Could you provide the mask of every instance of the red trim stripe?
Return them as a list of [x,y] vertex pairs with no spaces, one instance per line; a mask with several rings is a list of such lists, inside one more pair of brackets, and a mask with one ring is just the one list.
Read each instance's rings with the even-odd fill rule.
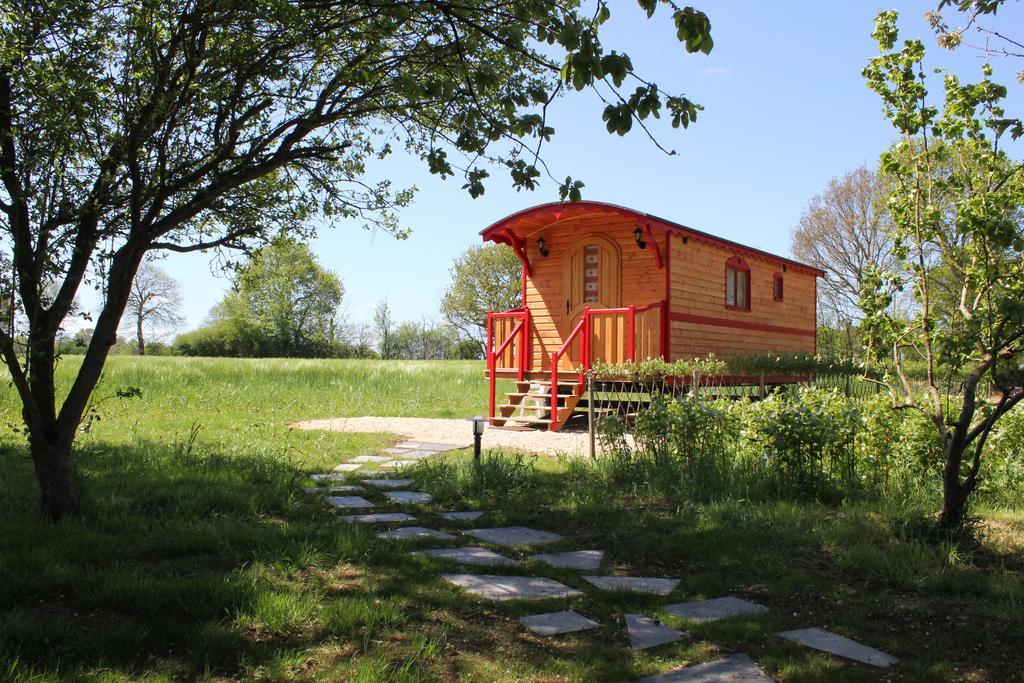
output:
[[673,322],[683,322],[766,332],[816,337],[816,331],[757,323],[697,315],[685,313],[672,313],[670,317]]

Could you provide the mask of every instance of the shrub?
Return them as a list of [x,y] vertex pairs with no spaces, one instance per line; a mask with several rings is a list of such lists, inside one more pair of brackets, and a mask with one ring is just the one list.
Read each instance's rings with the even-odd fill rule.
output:
[[[885,500],[896,509],[933,509],[940,497],[943,454],[934,423],[919,411],[893,408],[889,395],[873,395],[864,400],[847,398],[839,391],[794,386],[754,403],[746,400],[700,400],[688,395],[676,400],[656,393],[635,419],[630,438],[627,421],[618,415],[601,420],[599,428],[605,472],[614,477],[674,491],[696,501],[733,498],[818,500],[828,502],[869,497]],[[1018,409],[1007,415],[986,446],[979,495],[990,504],[1017,505],[1024,501],[1024,410]]]
[[813,389],[802,389],[774,394],[745,410],[744,436],[752,447],[764,458],[780,489],[780,494],[812,499],[826,499],[844,496],[856,481],[856,461],[854,455],[854,442],[860,419],[859,411],[836,392]]
[[979,487],[979,495],[991,502],[1014,506],[1024,503],[1024,409],[1019,406],[1002,418],[995,432],[989,439],[986,449],[985,457],[986,461]]

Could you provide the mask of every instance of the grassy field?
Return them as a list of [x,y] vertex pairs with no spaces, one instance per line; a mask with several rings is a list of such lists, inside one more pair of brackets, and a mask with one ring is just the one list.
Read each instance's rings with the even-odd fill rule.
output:
[[[665,622],[691,630],[693,639],[638,654],[630,652],[620,624],[623,611],[655,611],[662,599],[591,591],[571,606],[603,624],[590,634],[545,641],[518,629],[512,619],[537,609],[530,605],[482,603],[458,593],[436,577],[446,565],[405,552],[413,546],[379,541],[370,529],[340,524],[320,500],[302,494],[306,474],[384,446],[391,436],[304,432],[286,426],[297,419],[365,415],[462,417],[480,413],[486,401],[481,363],[398,363],[363,361],[258,361],[120,357],[112,359],[99,398],[127,385],[142,388],[142,399],[103,401],[77,452],[85,515],[54,526],[39,520],[32,470],[20,437],[12,428],[0,441],[0,680],[263,680],[437,681],[620,681],[739,651],[748,653],[780,681],[1017,681],[1024,666],[1024,512],[987,509],[979,543],[970,547],[927,544],[895,522],[900,511],[887,504],[839,506],[730,500],[698,505],[670,489],[623,478],[602,465],[496,453],[475,469],[464,452],[423,464],[415,474],[421,488],[436,495],[421,517],[427,527],[441,523],[437,513],[449,509],[487,509],[489,525],[526,524],[574,536],[553,549],[604,548],[617,573],[683,578],[676,600],[738,593],[772,607],[767,616],[694,626],[665,616]],[[884,672],[809,652],[773,637],[775,630],[818,625],[864,640],[903,659],[898,669]],[[530,565],[529,571],[584,588],[576,573]],[[6,387],[0,399],[3,423],[17,425],[17,403]]]

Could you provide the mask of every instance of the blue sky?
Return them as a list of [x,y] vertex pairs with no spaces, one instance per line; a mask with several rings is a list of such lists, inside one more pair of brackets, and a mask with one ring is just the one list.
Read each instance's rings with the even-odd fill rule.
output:
[[[754,0],[690,0],[710,15],[716,46],[710,56],[688,55],[675,40],[670,17],[663,7],[649,22],[632,0],[616,0],[604,45],[630,54],[637,69],[668,91],[682,92],[707,108],[687,131],[655,126],[659,139],[679,154],[667,157],[636,130],[624,138],[608,135],[600,119],[601,104],[587,92],[561,99],[550,118],[557,132],[545,155],[555,177],[571,176],[585,180],[584,198],[630,206],[772,252],[789,254],[790,234],[808,200],[832,178],[864,163],[873,164],[894,136],[876,96],[866,88],[859,71],[878,50],[869,35],[878,9],[898,8],[903,36],[925,38],[933,66],[943,66],[976,80],[982,59],[970,49],[951,54],[937,47],[921,16],[938,1],[878,3],[858,0],[764,1]],[[557,199],[557,187],[550,182],[534,193],[516,193],[497,168],[485,195],[474,200],[461,190],[459,178],[442,181],[429,175],[420,162],[397,154],[377,168],[397,185],[419,187],[414,204],[402,213],[402,224],[414,229],[407,241],[368,232],[353,223],[322,232],[312,244],[322,263],[342,277],[346,290],[344,310],[353,322],[368,322],[375,304],[386,297],[399,319],[437,319],[439,299],[448,282],[451,260],[479,240],[478,232],[494,221],[521,208]],[[206,255],[172,256],[161,265],[181,282],[189,328],[199,325],[230,283],[212,273]],[[995,62],[997,80],[1011,87],[1010,112],[1024,113],[1020,87],[1012,76],[1024,64]],[[1024,5],[1013,2],[998,18],[1002,26],[1024,26]],[[933,93],[942,89],[938,79],[932,81]]]

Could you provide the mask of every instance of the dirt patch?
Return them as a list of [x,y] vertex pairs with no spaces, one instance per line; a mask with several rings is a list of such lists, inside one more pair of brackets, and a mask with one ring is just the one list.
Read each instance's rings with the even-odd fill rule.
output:
[[[451,419],[385,417],[354,417],[311,420],[294,423],[290,426],[302,429],[347,432],[392,433],[411,440],[456,445],[467,447],[472,446],[471,425],[466,419]],[[586,433],[575,432],[515,431],[488,428],[484,434],[482,443],[484,450],[500,448],[553,455],[558,454],[577,456],[586,454],[588,449],[588,437]]]

